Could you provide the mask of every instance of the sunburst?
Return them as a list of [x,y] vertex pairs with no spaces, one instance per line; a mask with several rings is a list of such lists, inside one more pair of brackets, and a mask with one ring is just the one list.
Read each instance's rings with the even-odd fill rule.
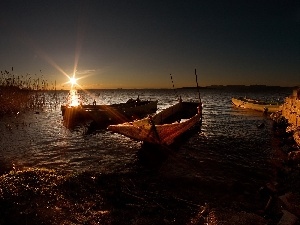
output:
[[76,82],[81,78],[76,78],[74,73],[73,76],[68,76],[67,74],[67,76],[69,80],[65,83],[67,84],[71,84],[71,89],[70,87],[71,91],[76,85],[81,86]]
[[68,81],[72,84],[70,85],[74,85],[73,86],[77,84],[77,79],[74,77],[69,78],[70,81]]

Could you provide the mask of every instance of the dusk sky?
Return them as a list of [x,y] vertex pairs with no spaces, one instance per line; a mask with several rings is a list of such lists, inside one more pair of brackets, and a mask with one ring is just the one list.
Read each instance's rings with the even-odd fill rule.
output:
[[84,88],[172,88],[171,73],[175,87],[196,86],[194,71],[196,67],[200,86],[241,84],[246,85],[260,84],[269,85],[292,86],[300,85],[300,0],[238,0],[234,1],[218,0],[157,1],[97,0],[64,0],[59,1],[27,0],[1,0],[0,27],[0,70],[9,70],[13,67],[13,74],[20,75],[42,76],[50,83],[56,81],[59,89],[63,84],[65,89],[69,89],[69,84],[65,84],[76,68],[76,78],[83,78],[77,81]]

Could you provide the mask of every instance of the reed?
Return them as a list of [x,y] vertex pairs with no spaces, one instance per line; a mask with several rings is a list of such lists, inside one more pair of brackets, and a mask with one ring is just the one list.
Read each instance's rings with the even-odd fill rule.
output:
[[35,73],[34,77],[27,73],[26,75],[18,75],[14,74],[12,66],[11,71],[5,70],[0,72],[0,105],[1,103],[0,112],[0,116],[7,114],[15,113],[26,110],[30,109],[37,110],[46,105],[45,98],[45,92],[51,90],[56,90],[55,86],[49,89],[48,81],[44,79],[42,73],[39,78]]

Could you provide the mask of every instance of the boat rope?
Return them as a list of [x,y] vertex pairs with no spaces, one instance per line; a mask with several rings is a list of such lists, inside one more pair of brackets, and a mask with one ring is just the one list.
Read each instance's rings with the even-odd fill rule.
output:
[[151,126],[150,132],[152,129],[159,143],[161,143],[161,140],[156,128],[155,124],[152,118],[152,116],[148,116],[149,122]]

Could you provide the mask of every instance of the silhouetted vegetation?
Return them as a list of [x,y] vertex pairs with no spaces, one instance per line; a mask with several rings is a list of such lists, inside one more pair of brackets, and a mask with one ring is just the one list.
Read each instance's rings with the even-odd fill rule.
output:
[[24,76],[15,75],[13,72],[13,66],[11,71],[6,71],[8,70],[1,71],[0,80],[0,101],[1,105],[0,110],[0,116],[3,116],[4,114],[15,113],[29,109],[33,109],[34,110],[39,109],[45,105],[45,96],[44,92],[50,90],[54,90],[56,86],[52,85],[52,89],[49,89],[49,85],[42,75],[38,78],[36,74],[33,77],[28,73]]

